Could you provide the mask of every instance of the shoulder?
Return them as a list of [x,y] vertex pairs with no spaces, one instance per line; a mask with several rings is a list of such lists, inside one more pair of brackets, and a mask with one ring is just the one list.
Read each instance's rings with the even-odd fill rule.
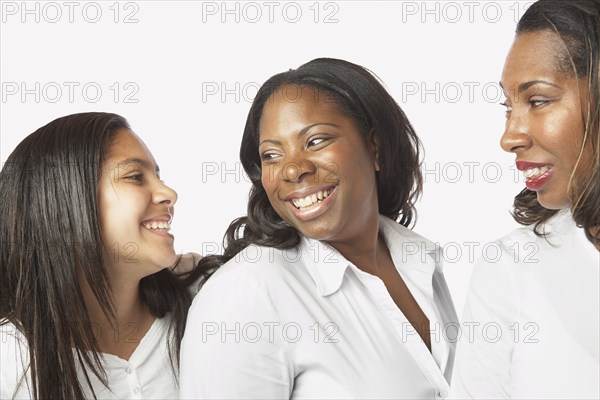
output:
[[432,246],[436,245],[430,240],[414,231],[387,217],[380,214],[380,224],[385,233],[392,236],[397,239],[408,242],[416,242],[429,244]]
[[282,250],[271,247],[267,247],[255,245],[249,245],[218,269],[216,271],[205,284],[203,290],[208,289],[213,286],[230,285],[253,285],[266,287],[273,283],[284,281],[301,272],[304,264],[302,252],[297,248]]
[[28,373],[25,380],[21,381],[24,374],[26,374],[29,366],[29,350],[26,338],[17,328],[15,325],[5,320],[0,320],[0,398],[12,398],[16,391],[17,398],[29,398],[30,377]]
[[202,287],[195,298],[192,307],[196,309],[202,309],[213,308],[222,310],[229,305],[236,307],[243,303],[269,304],[269,308],[273,305],[272,297],[277,293],[285,292],[287,287],[296,286],[298,281],[303,281],[308,273],[304,265],[303,255],[299,248],[284,250],[254,245],[249,245],[215,271]]
[[541,235],[536,234],[533,225],[520,227],[500,238],[498,242],[505,250],[528,244],[549,249],[560,247],[563,242],[567,242],[572,236],[577,234],[580,229],[576,225],[569,210],[563,210],[550,219],[537,230],[543,234]]
[[536,236],[532,227],[520,227],[494,241],[482,244],[480,256],[476,261],[471,276],[464,317],[470,313],[481,318],[486,315],[491,318],[506,319],[516,318],[520,311],[520,290],[528,285],[523,281],[528,276],[527,272],[533,262],[537,262],[537,256],[540,246],[544,246],[544,239]]
[[437,275],[443,274],[442,258],[442,248],[439,244],[432,241],[412,230],[387,217],[380,215],[380,232],[382,232],[393,258],[398,257],[402,260],[402,264],[410,265],[414,267],[430,273]]
[[408,255],[413,253],[424,254],[430,254],[434,260],[440,260],[441,250],[441,246],[412,230],[387,217],[380,215],[380,232],[382,232],[391,251],[398,252]]
[[0,345],[2,349],[0,356],[3,367],[5,361],[12,359],[14,355],[17,355],[15,350],[20,349],[18,353],[22,353],[23,356],[28,355],[28,344],[25,336],[14,324],[3,318],[0,322]]

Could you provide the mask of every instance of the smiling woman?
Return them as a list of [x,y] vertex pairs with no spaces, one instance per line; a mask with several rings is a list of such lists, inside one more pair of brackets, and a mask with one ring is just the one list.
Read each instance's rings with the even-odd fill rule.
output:
[[[600,399],[600,153],[599,149],[600,113],[599,69],[600,61],[600,2],[596,0],[578,0],[570,1],[540,0],[530,7],[519,22],[516,37],[506,60],[502,76],[502,85],[505,91],[506,123],[501,142],[502,149],[515,154],[517,168],[524,172],[526,188],[515,197],[513,215],[524,227],[500,239],[497,244],[503,253],[493,262],[480,260],[474,270],[462,322],[474,326],[470,337],[459,342],[456,371],[452,385],[456,398],[577,399]],[[493,324],[496,334],[487,334],[485,327]]]
[[252,183],[247,216],[234,221],[226,233],[227,246],[223,256],[207,256],[200,264],[212,267],[224,264],[207,283],[191,307],[181,353],[181,393],[184,398],[430,398],[447,396],[454,354],[453,344],[442,339],[442,329],[457,320],[441,268],[440,248],[407,228],[414,220],[414,201],[421,191],[419,140],[404,113],[376,78],[365,68],[342,60],[316,59],[296,69],[273,76],[260,88],[249,112],[240,150],[241,161]]
[[[75,398],[175,398],[178,394],[178,352],[188,308],[195,290],[189,287],[202,273],[197,269],[183,276],[177,276],[169,267],[178,262],[169,230],[177,194],[160,180],[158,166],[148,148],[131,130],[126,120],[118,115],[105,113],[86,113],[66,116],[51,122],[25,138],[10,155],[0,174],[0,280],[2,287],[0,302],[0,398],[70,399]],[[187,270],[196,261],[186,257]]]

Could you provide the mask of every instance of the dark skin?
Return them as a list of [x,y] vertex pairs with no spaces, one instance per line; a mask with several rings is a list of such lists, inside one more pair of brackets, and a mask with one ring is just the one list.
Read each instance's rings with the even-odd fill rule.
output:
[[[430,350],[429,321],[417,303],[394,265],[388,249],[379,232],[379,212],[375,173],[380,169],[377,153],[377,140],[371,133],[367,138],[361,133],[352,119],[344,115],[332,100],[310,88],[302,88],[301,97],[296,87],[288,89],[295,92],[294,101],[290,101],[285,88],[277,90],[265,105],[259,127],[259,151],[262,162],[262,183],[271,204],[280,217],[292,225],[306,237],[326,242],[337,250],[349,261],[362,270],[378,277],[383,281],[392,299],[416,330]],[[323,192],[329,193],[323,201],[305,203],[307,196],[316,195],[322,197]]]
[[381,235],[377,235],[377,241],[376,248],[369,252],[362,254],[347,251],[342,255],[362,270],[378,277],[382,280],[387,290],[394,302],[408,320],[431,352],[430,324],[428,319],[412,295],[403,279],[398,272],[394,264],[385,241]]

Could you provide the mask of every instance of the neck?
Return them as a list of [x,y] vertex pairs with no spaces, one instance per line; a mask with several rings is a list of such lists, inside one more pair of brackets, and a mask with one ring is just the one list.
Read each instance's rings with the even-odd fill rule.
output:
[[113,301],[116,320],[113,321],[106,315],[83,274],[79,274],[79,282],[90,321],[97,336],[97,342],[100,352],[114,354],[126,359],[130,356],[137,345],[131,346],[132,340],[147,331],[154,319],[147,307],[141,300],[139,288],[140,279],[134,279],[109,273],[109,282],[111,286],[111,297]]
[[379,266],[383,265],[382,259],[390,257],[388,249],[384,239],[379,232],[379,218],[377,214],[377,221],[373,224],[369,224],[367,229],[364,230],[360,236],[358,236],[353,240],[341,242],[334,242],[328,243],[333,247],[349,261],[362,270],[373,275],[379,275]]

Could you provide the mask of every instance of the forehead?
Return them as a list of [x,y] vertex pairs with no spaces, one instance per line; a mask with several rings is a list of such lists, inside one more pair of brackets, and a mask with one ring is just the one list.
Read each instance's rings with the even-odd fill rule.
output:
[[292,119],[304,120],[317,118],[330,117],[344,117],[341,109],[330,94],[322,90],[310,87],[294,85],[288,85],[278,89],[269,97],[264,106],[261,118],[260,125],[263,126]]
[[108,148],[106,160],[116,162],[127,159],[134,158],[145,159],[156,165],[154,158],[145,144],[135,133],[127,129],[118,129]]
[[528,32],[517,35],[506,59],[502,76],[503,84],[521,83],[538,79],[556,79],[565,76],[560,71],[561,60],[563,60],[566,54],[566,50],[565,45],[556,33],[546,30]]

